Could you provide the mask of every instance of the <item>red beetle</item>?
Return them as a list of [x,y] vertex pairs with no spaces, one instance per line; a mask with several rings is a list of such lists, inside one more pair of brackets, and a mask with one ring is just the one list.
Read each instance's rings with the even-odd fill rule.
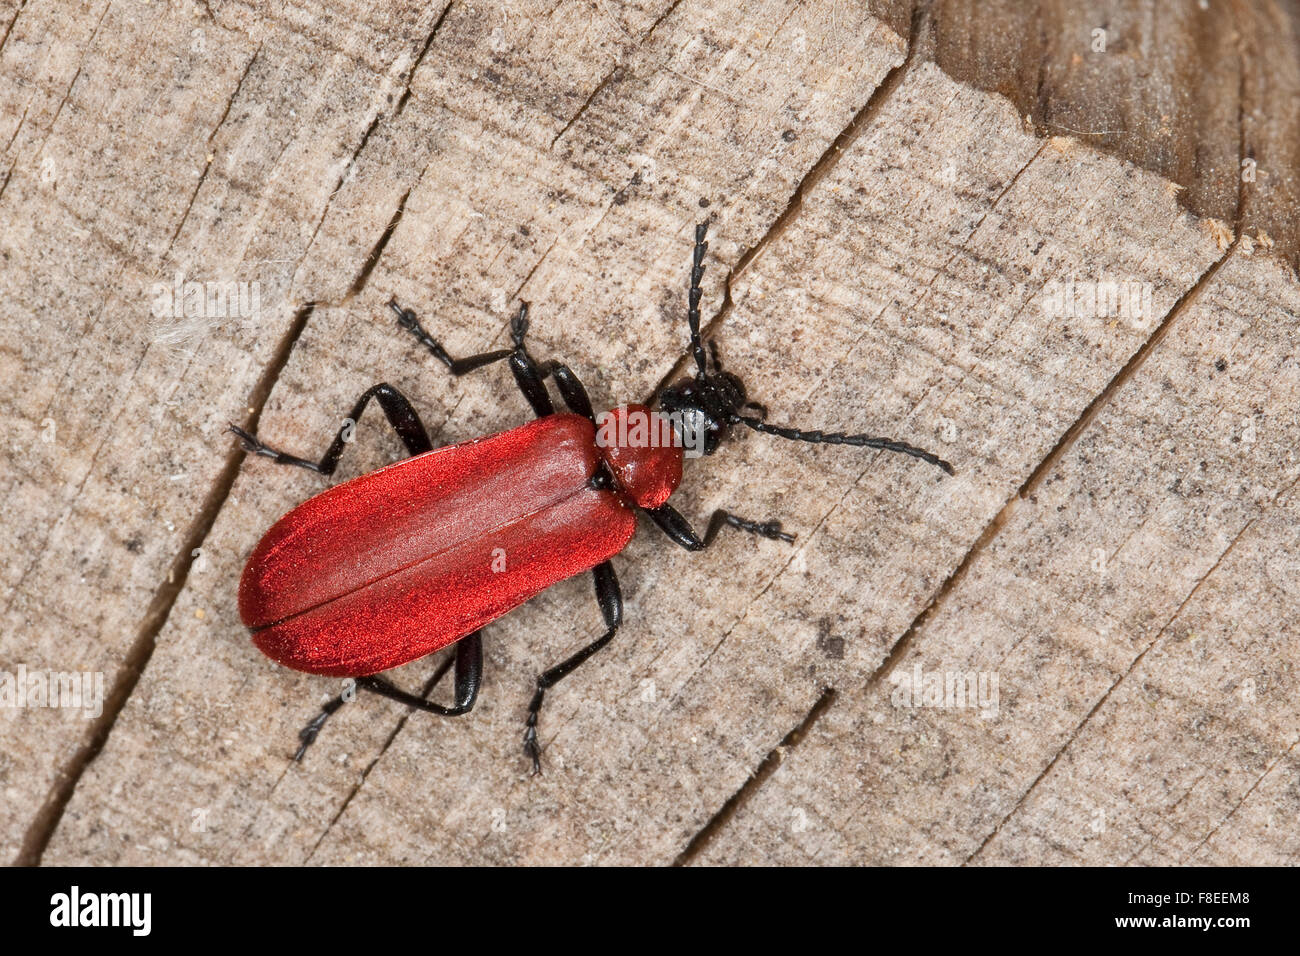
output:
[[[742,383],[706,352],[701,340],[699,304],[707,224],[697,225],[687,316],[696,373],[663,391],[657,412],[641,405],[622,406],[597,418],[581,381],[561,362],[537,363],[526,349],[527,303],[511,323],[513,348],[453,359],[409,311],[390,301],[400,324],[457,376],[505,359],[538,419],[506,432],[434,450],[412,404],[389,384],[377,384],[362,395],[319,463],[284,454],[231,424],[248,451],[327,475],[334,473],[349,429],[375,397],[412,457],[331,488],[290,511],[267,532],[244,567],[239,594],[240,613],[257,646],[276,662],[310,673],[355,679],[355,686],[429,712],[456,716],[472,709],[481,681],[481,629],[542,591],[575,574],[591,569],[606,628],[604,635],[537,678],[525,730],[525,752],[539,773],[538,715],[546,691],[610,641],[621,623],[622,601],[611,559],[632,539],[639,509],[678,544],[690,550],[703,550],[724,525],[775,540],[793,541],[777,521],[751,522],[723,510],[715,511],[702,538],[667,502],[681,480],[684,448],[710,455],[736,424],[792,440],[885,449],[912,455],[953,473],[950,464],[912,445],[876,437],[807,431],[768,425],[763,407],[747,401]],[[457,643],[454,706],[438,705],[374,675]],[[328,718],[351,696],[350,690],[330,701],[300,733],[299,760]],[[569,412],[557,414],[543,381],[552,376]]]

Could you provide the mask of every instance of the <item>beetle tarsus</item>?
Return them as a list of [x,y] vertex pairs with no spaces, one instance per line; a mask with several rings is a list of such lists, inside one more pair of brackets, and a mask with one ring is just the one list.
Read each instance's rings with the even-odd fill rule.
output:
[[269,446],[245,430],[231,423],[227,423],[229,430],[239,437],[242,447],[246,452],[271,459],[278,464],[288,464],[314,471],[327,474],[320,465],[280,451]]
[[711,517],[703,542],[705,546],[710,545],[722,526],[729,526],[771,540],[778,540],[791,543],[795,540],[794,535],[783,532],[781,522],[775,519],[762,522],[750,521],[719,508]]
[[252,435],[240,427],[232,423],[228,423],[228,430],[236,435],[239,439],[244,450],[252,453],[261,454],[267,447]]
[[516,349],[522,353],[525,349],[524,339],[529,328],[528,312],[530,307],[528,302],[521,301],[519,309],[511,322],[511,337]]
[[346,703],[349,698],[345,694],[340,694],[323,705],[319,713],[305,726],[299,732],[300,745],[293,758],[295,762],[300,762],[307,750],[315,741],[324,725],[331,716]]
[[795,540],[795,536],[791,534],[783,532],[779,521],[770,521],[759,525],[751,530],[755,533],[772,540],[779,540],[791,543]]
[[322,713],[299,732],[299,738],[301,742],[293,758],[295,762],[301,762],[307,750],[316,740],[320,730],[329,714]]
[[532,765],[532,776],[538,776],[542,774],[540,757],[541,751],[537,736],[535,725],[529,724],[526,729],[524,737],[524,754],[530,761]]
[[522,304],[519,312],[511,322],[513,348],[490,351],[462,358],[455,358],[435,339],[428,332],[420,322],[414,312],[399,305],[394,298],[387,305],[396,313],[398,325],[408,332],[454,375],[458,377],[505,359],[516,357],[528,358],[523,343],[523,337],[527,330],[527,303]]

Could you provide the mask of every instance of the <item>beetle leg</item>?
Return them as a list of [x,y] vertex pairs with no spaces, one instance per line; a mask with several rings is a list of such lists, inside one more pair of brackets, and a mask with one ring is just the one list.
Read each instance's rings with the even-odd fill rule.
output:
[[413,312],[398,305],[393,299],[388,304],[398,316],[398,323],[407,330],[457,377],[507,358],[518,386],[538,417],[554,414],[553,405],[543,383],[544,376],[528,353],[524,342],[528,326],[528,303],[523,302],[511,323],[512,348],[496,350],[462,358],[454,358],[426,331]]
[[495,350],[463,358],[453,358],[426,330],[413,312],[400,306],[393,298],[387,305],[396,313],[398,324],[409,332],[457,377],[507,358],[515,354],[516,349],[522,347],[523,336],[527,329],[527,305],[523,304],[512,325],[516,348]]
[[583,416],[595,423],[594,410],[585,388],[574,372],[566,364],[556,361],[549,361],[538,368],[542,379],[550,375],[554,378],[563,400],[570,411]]
[[518,386],[538,418],[554,414],[554,406],[543,382],[543,376],[533,359],[522,347],[511,355],[510,366]]
[[[322,706],[320,713],[299,732],[301,744],[294,757],[294,761],[301,761],[305,753],[330,717],[355,696],[355,688],[364,689],[441,715],[454,716],[468,712],[474,705],[481,682],[482,665],[481,632],[475,632],[458,641],[456,655],[441,662],[434,674],[426,683],[422,696],[411,695],[378,678],[364,677],[354,679],[350,688]],[[449,708],[434,704],[424,699],[434,689],[455,662],[455,687],[456,705]]]
[[320,713],[299,732],[300,745],[294,756],[295,762],[300,762],[310,746],[316,739],[320,731],[329,718],[347,702],[353,692],[349,691],[335,697],[322,706]]
[[449,707],[437,704],[419,696],[404,691],[378,676],[359,677],[356,681],[358,687],[429,713],[445,716],[459,716],[473,709],[482,681],[482,651],[481,632],[477,631],[459,640],[455,660],[455,704]]
[[537,677],[535,692],[530,703],[524,738],[524,753],[531,760],[534,776],[541,773],[540,755],[541,751],[537,733],[539,713],[547,690],[574,670],[611,641],[621,623],[623,606],[617,576],[611,563],[607,560],[593,569],[596,594],[607,629],[606,633],[561,663],[545,671]]
[[668,504],[652,509],[643,509],[660,529],[676,544],[691,551],[700,551],[708,547],[723,527],[732,527],[773,540],[793,542],[794,536],[782,531],[780,521],[755,522],[744,519],[722,509],[714,510],[702,540],[683,516]]
[[367,390],[352,408],[339,431],[318,463],[276,450],[238,426],[230,424],[229,429],[239,437],[246,451],[273,459],[276,463],[298,466],[329,476],[335,471],[348,437],[372,397],[377,398],[388,420],[412,456],[431,450],[432,444],[418,415],[411,403],[394,387],[386,383],[380,383]]

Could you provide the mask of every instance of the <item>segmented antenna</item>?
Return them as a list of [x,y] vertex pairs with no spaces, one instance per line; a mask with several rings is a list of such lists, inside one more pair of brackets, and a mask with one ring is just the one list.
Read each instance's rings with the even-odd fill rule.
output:
[[814,430],[808,431],[767,424],[759,419],[737,414],[730,417],[733,423],[742,424],[757,432],[775,435],[786,439],[816,444],[830,444],[872,448],[901,453],[934,464],[950,475],[955,473],[951,464],[929,452],[906,443],[880,437],[839,433],[825,433]]
[[701,375],[707,374],[706,356],[700,333],[700,314],[699,305],[702,294],[700,284],[704,270],[703,260],[709,245],[705,240],[709,223],[704,222],[697,225],[695,233],[695,242],[688,300],[688,320],[690,332],[690,343],[695,362]]

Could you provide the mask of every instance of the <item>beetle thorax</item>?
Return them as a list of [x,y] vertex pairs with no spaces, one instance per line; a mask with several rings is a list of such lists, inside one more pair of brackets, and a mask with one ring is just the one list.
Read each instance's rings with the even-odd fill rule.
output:
[[598,417],[596,445],[614,477],[618,490],[638,507],[655,508],[665,503],[679,485],[682,473],[683,451],[680,436],[669,420],[643,405],[633,404],[618,407]]

